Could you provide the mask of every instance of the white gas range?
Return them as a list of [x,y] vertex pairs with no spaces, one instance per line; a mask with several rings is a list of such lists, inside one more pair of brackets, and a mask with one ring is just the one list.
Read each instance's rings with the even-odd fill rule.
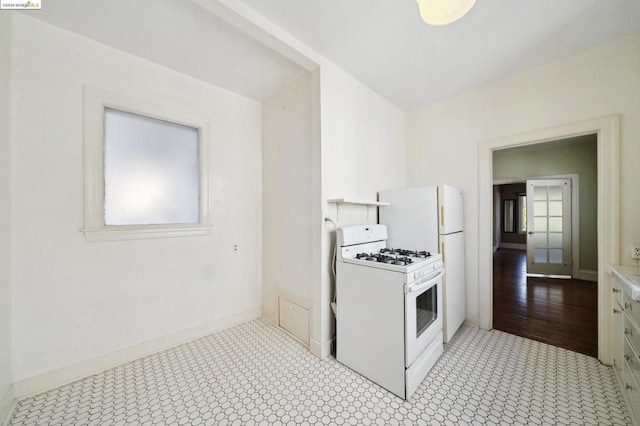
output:
[[342,363],[403,398],[410,398],[443,351],[442,324],[442,276],[444,272],[440,254],[391,248],[386,246],[387,232],[385,225],[358,225],[339,228],[337,232],[336,290],[337,304],[336,333],[336,358]]

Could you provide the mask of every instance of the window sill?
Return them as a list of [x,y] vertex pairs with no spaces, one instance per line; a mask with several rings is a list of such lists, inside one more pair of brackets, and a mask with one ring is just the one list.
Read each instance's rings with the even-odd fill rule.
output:
[[86,242],[129,240],[160,238],[199,236],[210,235],[213,225],[190,224],[186,225],[174,224],[176,225],[151,225],[139,226],[135,225],[127,226],[108,226],[96,228],[85,228],[81,230],[84,233]]

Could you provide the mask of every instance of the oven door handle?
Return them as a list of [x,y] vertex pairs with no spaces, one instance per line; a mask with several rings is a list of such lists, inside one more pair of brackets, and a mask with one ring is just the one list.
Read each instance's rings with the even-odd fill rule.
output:
[[441,278],[444,274],[444,269],[436,275],[431,277],[426,277],[410,285],[404,285],[404,293],[407,294],[423,290],[425,288],[431,287],[433,282]]

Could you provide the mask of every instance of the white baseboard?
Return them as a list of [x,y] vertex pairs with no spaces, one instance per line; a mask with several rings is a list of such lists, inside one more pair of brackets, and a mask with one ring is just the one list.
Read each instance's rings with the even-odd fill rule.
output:
[[587,270],[580,269],[578,279],[583,280],[597,282],[598,280],[598,273],[597,271]]
[[333,337],[321,344],[318,340],[310,339],[310,352],[315,356],[320,359],[324,359],[331,354],[331,346],[333,342]]
[[207,323],[182,331],[158,338],[88,360],[84,361],[14,383],[15,398],[19,399],[49,390],[117,366],[184,343],[241,323],[261,317],[261,307],[256,307],[246,311]]
[[506,243],[502,242],[501,244],[500,242],[500,248],[511,249],[522,250],[526,250],[526,244]]
[[15,399],[14,386],[10,385],[4,394],[0,394],[0,425],[4,425],[8,424],[9,417],[13,410],[15,403]]

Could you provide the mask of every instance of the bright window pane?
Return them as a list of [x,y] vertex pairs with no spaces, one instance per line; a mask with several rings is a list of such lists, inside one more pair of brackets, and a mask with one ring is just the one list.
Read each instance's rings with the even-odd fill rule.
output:
[[545,201],[535,201],[534,204],[534,216],[547,216],[547,202]]
[[562,221],[563,221],[562,217],[550,217],[549,220],[549,231],[552,232],[562,232]]
[[548,235],[549,247],[556,248],[562,248],[563,242],[563,234],[561,233],[549,233]]
[[547,199],[547,194],[546,187],[542,186],[538,186],[534,187],[534,200],[538,201],[541,200],[546,201]]
[[547,249],[534,249],[534,263],[547,263]]
[[549,200],[562,200],[563,192],[563,187],[561,186],[552,186],[548,187],[548,192]]
[[527,207],[526,199],[526,195],[518,195],[518,227],[519,233],[526,233],[527,229],[527,212],[526,205]]
[[105,108],[104,129],[105,225],[196,224],[199,220],[198,145],[198,129],[165,121],[113,109]]
[[549,263],[556,264],[562,264],[563,262],[563,250],[561,249],[550,249],[549,252]]
[[548,231],[547,230],[547,218],[545,217],[535,217],[534,220],[534,230],[540,232]]
[[549,204],[549,215],[552,216],[562,216],[562,201],[550,201]]
[[534,248],[546,248],[547,246],[547,233],[541,232],[543,233],[535,233],[533,237],[533,242]]

